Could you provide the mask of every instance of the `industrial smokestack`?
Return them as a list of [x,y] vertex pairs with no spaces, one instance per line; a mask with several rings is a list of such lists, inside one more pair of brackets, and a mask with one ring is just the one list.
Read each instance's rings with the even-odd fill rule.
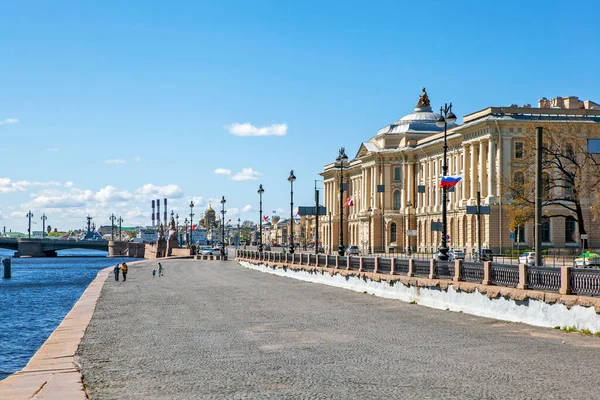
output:
[[152,200],[152,227],[156,226],[155,225],[155,200]]
[[160,219],[161,221],[160,214],[160,199],[157,199],[156,202],[157,209],[156,216],[156,222],[157,226],[160,226]]
[[165,229],[167,226],[167,198],[164,198],[164,223]]

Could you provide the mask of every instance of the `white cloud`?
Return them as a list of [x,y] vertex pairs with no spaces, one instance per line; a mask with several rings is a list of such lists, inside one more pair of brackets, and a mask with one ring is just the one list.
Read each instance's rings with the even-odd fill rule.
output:
[[262,174],[256,171],[255,171],[251,168],[245,168],[240,172],[236,173],[235,175],[231,177],[232,180],[237,181],[258,180],[259,178]]
[[253,206],[249,204],[249,205],[244,206],[242,210],[245,213],[254,212],[254,210]]
[[16,124],[19,121],[18,118],[7,118],[3,120],[0,120],[0,125]]
[[93,192],[89,190],[82,190],[74,189],[70,192],[66,193],[44,193],[36,197],[28,204],[28,208],[56,208],[79,207],[83,207],[89,202],[95,200],[95,196]]
[[172,184],[164,186],[156,186],[151,183],[144,185],[135,191],[139,194],[145,195],[149,195],[151,199],[156,198],[166,197],[171,198],[178,198],[182,197],[183,193],[182,189],[178,185]]
[[230,169],[222,168],[218,168],[214,170],[215,175],[216,174],[225,175],[229,175],[231,174],[231,170]]
[[9,178],[0,178],[0,193],[5,193],[24,192],[30,187],[40,187],[57,186],[61,186],[61,184],[57,182],[53,181],[42,182],[28,181],[13,181]]
[[107,163],[110,164],[124,164],[126,161],[123,159],[109,159],[104,161]]
[[239,208],[230,208],[226,209],[227,215],[228,213],[230,217],[237,216],[239,213]]
[[71,181],[69,181],[65,183],[64,186],[68,188],[73,187],[74,183]]
[[249,123],[234,123],[223,127],[226,129],[233,135],[246,137],[249,136],[284,136],[287,132],[288,128],[287,123],[279,124],[273,124],[269,126],[257,127]]
[[116,188],[109,185],[104,188],[100,189],[95,195],[95,199],[100,202],[121,201],[128,201],[131,197],[131,193],[126,190],[120,190]]

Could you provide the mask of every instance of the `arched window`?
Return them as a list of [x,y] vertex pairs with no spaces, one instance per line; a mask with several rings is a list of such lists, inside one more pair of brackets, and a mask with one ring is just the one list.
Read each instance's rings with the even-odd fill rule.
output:
[[551,231],[550,226],[550,219],[548,218],[542,218],[541,234],[542,242],[551,242],[550,231]]
[[576,226],[576,221],[574,217],[570,216],[569,216],[565,218],[565,242],[568,243],[572,243],[576,242],[575,232]]
[[396,242],[397,238],[397,227],[395,222],[392,222],[390,226],[390,241],[392,242]]
[[399,210],[401,206],[401,203],[400,190],[395,190],[393,193],[393,210]]
[[523,197],[524,195],[524,186],[525,180],[523,172],[519,171],[516,171],[513,177],[513,186],[514,188],[513,193],[513,197]]

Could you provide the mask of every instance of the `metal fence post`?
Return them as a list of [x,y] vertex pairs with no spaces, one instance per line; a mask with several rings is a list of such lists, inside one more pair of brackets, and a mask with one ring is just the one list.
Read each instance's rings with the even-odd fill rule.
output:
[[436,264],[436,260],[435,259],[431,259],[430,262],[430,268],[429,279],[436,279],[437,275],[435,269]]
[[459,282],[460,280],[462,270],[463,266],[463,260],[458,259],[454,261],[455,265],[455,268],[453,281],[455,282]]
[[391,267],[390,274],[393,275],[395,274],[395,269],[396,259],[395,257],[391,259]]
[[483,262],[484,276],[482,283],[482,284],[486,285],[490,285],[491,283],[491,270],[492,262],[488,261]]
[[413,277],[414,275],[414,259],[410,258],[412,259],[409,259],[409,263],[407,276],[409,277]]
[[527,289],[527,265],[523,264],[519,264],[519,282],[517,286],[517,289]]
[[570,280],[571,272],[573,267],[571,266],[563,266],[565,265],[561,266],[561,284],[559,292],[560,294],[565,295],[571,294],[571,284]]

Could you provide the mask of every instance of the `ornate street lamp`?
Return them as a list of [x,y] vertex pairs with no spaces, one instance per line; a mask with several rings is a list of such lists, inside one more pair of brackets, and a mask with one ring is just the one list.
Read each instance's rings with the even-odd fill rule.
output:
[[226,202],[226,200],[223,195],[221,201],[222,207],[221,213],[222,215],[221,225],[222,227],[222,236],[221,240],[222,244],[221,249],[221,256],[225,256],[225,216],[226,210],[225,212],[224,206]]
[[343,176],[344,162],[348,162],[348,158],[345,152],[344,147],[340,148],[338,157],[336,159],[336,166],[340,168],[339,185],[340,211],[339,236],[339,241],[338,252],[339,256],[343,256],[345,248],[343,242],[343,215],[344,201],[343,197],[344,189]]
[[181,245],[181,236],[179,232],[179,217],[177,213],[175,217],[176,221],[176,229],[177,235],[179,239],[179,245]]
[[114,241],[114,235],[115,223],[116,217],[113,212],[109,218],[110,221],[111,219],[111,241]]
[[408,217],[406,227],[406,238],[405,249],[405,253],[409,256],[411,255],[410,240],[409,232],[410,228],[410,212],[412,205],[410,201],[406,204],[406,208],[408,212]]
[[290,236],[290,240],[289,253],[292,254],[294,253],[294,226],[293,203],[293,183],[296,179],[296,178],[292,169],[290,172],[290,177],[289,175],[288,180],[290,183]]
[[119,217],[117,221],[119,224],[119,241],[122,241],[122,222],[124,222],[125,221],[121,218],[123,217]]
[[41,218],[42,222],[43,222],[42,235],[42,239],[44,238],[45,234],[45,228],[46,224],[47,216],[45,216],[45,213],[44,213]]
[[28,237],[30,240],[31,236],[31,219],[34,215],[32,213],[30,209],[26,216],[27,218],[28,216]]
[[190,221],[189,219],[190,225],[190,229],[189,236],[187,242],[187,248],[190,248],[191,246],[192,236],[193,222],[193,218],[194,214],[193,211],[194,205],[193,201],[191,201],[189,206],[190,208]]
[[[457,118],[452,111],[452,103],[448,104],[445,104],[444,107],[440,107],[440,115],[435,122],[437,126],[444,129],[443,163],[442,170],[443,168],[443,176],[447,176],[448,172],[447,157],[447,126],[455,123]],[[447,231],[447,189],[445,185],[442,188],[442,238],[440,247],[438,249],[440,254],[439,254],[438,258],[443,261],[448,260]]]
[[[187,236],[187,231],[188,221],[187,216],[184,221],[184,231],[186,238]],[[186,240],[187,243],[186,244],[189,248],[189,241],[187,237]]]
[[240,232],[240,218],[238,218],[237,235],[236,249],[239,248]]
[[367,209],[368,215],[368,253],[370,256],[372,252],[371,241],[371,220],[373,211],[371,207],[369,207],[368,211]]
[[258,250],[260,254],[263,250],[262,237],[262,218],[263,220],[262,211],[262,194],[265,192],[261,183],[257,192],[259,195],[259,239]]

